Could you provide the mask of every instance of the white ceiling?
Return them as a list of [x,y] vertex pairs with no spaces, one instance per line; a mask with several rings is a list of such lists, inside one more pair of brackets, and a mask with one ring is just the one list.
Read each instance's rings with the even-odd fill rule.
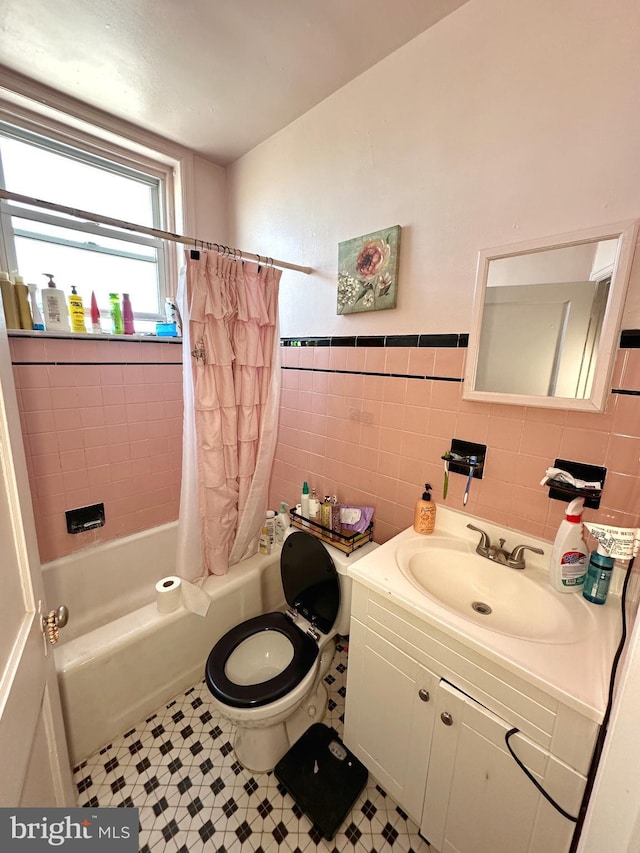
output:
[[1,0],[0,5],[0,64],[189,148],[225,166],[303,114],[352,79],[468,1],[461,0]]

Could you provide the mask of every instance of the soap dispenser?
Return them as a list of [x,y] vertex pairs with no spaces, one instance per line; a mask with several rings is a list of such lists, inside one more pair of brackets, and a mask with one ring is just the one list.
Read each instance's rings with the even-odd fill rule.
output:
[[53,274],[42,274],[49,279],[47,286],[43,288],[41,293],[45,326],[47,331],[70,331],[69,318],[64,291],[57,288],[53,278]]
[[415,508],[413,528],[417,532],[421,534],[429,534],[433,533],[435,527],[436,511],[436,505],[431,498],[431,484],[425,484],[425,489],[421,499],[417,501]]
[[584,506],[584,498],[577,498],[570,502],[566,510],[565,519],[561,522],[553,545],[549,573],[549,581],[552,588],[561,593],[580,592],[583,588],[587,566],[587,547],[583,539],[582,524],[582,514]]

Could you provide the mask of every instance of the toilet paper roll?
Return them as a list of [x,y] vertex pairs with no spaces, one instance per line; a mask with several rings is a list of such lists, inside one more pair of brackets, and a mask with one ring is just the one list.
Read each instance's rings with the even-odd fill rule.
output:
[[155,586],[157,607],[160,613],[170,613],[176,610],[181,604],[189,611],[203,617],[207,615],[211,600],[207,592],[197,585],[175,576],[170,576],[159,580]]
[[179,577],[169,576],[158,581],[155,586],[157,607],[160,613],[169,613],[174,611],[181,605],[182,591],[182,582]]

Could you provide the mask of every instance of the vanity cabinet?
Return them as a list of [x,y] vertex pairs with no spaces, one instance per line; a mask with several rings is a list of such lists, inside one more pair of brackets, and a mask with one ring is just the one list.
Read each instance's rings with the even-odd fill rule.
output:
[[513,749],[533,775],[567,812],[577,816],[598,728],[595,723],[477,652],[359,583],[354,583],[344,735],[345,742],[401,807],[420,827],[421,833],[438,853],[567,853],[575,826],[546,801],[514,761],[505,743],[505,734],[513,727],[520,731],[509,740]]
[[438,677],[409,656],[355,619],[351,625],[347,699],[349,709],[345,722],[346,740],[376,779],[403,809],[420,825],[435,710],[435,696],[438,685]]
[[[438,688],[431,756],[428,770],[420,832],[438,851],[462,853],[494,853],[499,850],[514,853],[562,853],[569,848],[574,825],[555,811],[537,790],[511,756],[505,742],[505,736],[511,727],[507,722],[443,680]],[[545,750],[520,734],[510,737],[511,747],[537,781],[565,808],[570,803],[576,816],[585,782],[584,777],[557,760]]]

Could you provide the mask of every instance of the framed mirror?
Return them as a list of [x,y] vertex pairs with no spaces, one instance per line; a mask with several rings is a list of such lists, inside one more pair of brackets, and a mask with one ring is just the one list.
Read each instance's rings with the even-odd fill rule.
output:
[[639,222],[630,221],[561,236],[480,251],[463,391],[463,399],[587,411],[603,411],[618,343],[619,329]]

